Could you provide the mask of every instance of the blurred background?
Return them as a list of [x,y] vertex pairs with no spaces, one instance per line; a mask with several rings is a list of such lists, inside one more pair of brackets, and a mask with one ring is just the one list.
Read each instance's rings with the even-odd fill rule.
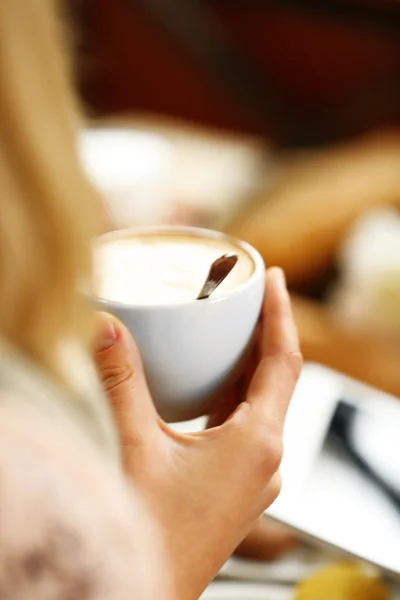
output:
[[278,264],[285,269],[293,295],[305,357],[334,367],[400,396],[400,218],[397,211],[400,201],[400,3],[394,0],[73,0],[70,4],[76,32],[78,84],[90,123],[82,138],[82,159],[107,201],[110,227],[162,222],[179,222],[223,229],[248,241],[258,247],[267,265]]
[[186,223],[224,230],[257,246],[267,264],[284,267],[292,294],[305,359],[320,362],[400,397],[400,131],[400,3],[396,0],[157,0],[76,0],[69,3],[76,30],[78,88],[89,120],[81,140],[82,161],[104,197],[110,228],[139,224]]

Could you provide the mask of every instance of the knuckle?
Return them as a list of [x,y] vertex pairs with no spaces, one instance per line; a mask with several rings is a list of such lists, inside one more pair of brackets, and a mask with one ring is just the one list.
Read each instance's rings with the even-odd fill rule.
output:
[[135,370],[130,364],[108,362],[102,365],[100,373],[101,378],[105,391],[109,392],[128,382],[133,380],[135,375]]
[[280,494],[282,487],[282,480],[279,472],[277,472],[273,478],[271,480],[268,486],[269,503],[271,504],[277,499]]
[[281,419],[273,419],[269,418],[268,421],[256,415],[249,404],[243,403],[240,410],[236,413],[235,418],[228,422],[229,428],[234,437],[236,449],[241,456],[246,455],[249,470],[263,485],[270,480],[278,470],[281,463],[283,452],[282,427]]
[[259,472],[263,479],[269,480],[278,470],[282,459],[283,450],[282,437],[278,432],[264,427],[261,435],[259,434],[256,443],[256,450],[255,454],[256,458],[256,465]]
[[290,352],[290,361],[291,367],[296,378],[296,380],[299,376],[301,372],[303,366],[303,362],[304,362],[303,356],[300,350],[298,350]]
[[303,365],[303,358],[302,354],[300,350],[293,350],[282,349],[278,353],[277,357],[284,366],[289,373],[293,381],[297,381],[300,375]]
[[274,473],[278,470],[281,463],[283,453],[282,444],[281,440],[277,440],[271,441],[271,439],[267,445],[267,450],[266,455],[267,465],[270,471]]

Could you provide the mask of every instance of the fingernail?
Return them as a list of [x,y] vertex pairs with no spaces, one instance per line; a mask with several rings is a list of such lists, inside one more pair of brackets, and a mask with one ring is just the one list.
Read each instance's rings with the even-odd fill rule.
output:
[[275,279],[276,284],[281,290],[282,291],[286,292],[287,291],[287,287],[285,275],[283,270],[279,267],[273,267],[271,270]]
[[102,352],[110,348],[116,343],[118,336],[116,328],[113,322],[107,320],[103,320],[100,327],[100,330],[95,340],[94,349],[96,353]]
[[280,268],[277,268],[277,281],[281,288],[287,291],[287,286],[286,279],[284,271]]

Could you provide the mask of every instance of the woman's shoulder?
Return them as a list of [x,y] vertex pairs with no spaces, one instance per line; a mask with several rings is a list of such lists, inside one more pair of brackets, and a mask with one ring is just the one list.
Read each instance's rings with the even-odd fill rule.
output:
[[20,600],[55,600],[63,597],[78,600],[129,600],[137,591],[142,598],[156,597],[142,592],[141,574],[145,568],[144,540],[148,539],[149,519],[115,460],[109,460],[109,453],[100,452],[102,437],[88,410],[76,405],[80,399],[66,394],[16,353],[3,351],[0,356],[0,565],[9,565],[4,569],[0,568],[0,596]]
[[88,446],[76,445],[68,433],[57,430],[37,413],[18,407],[19,397],[3,390],[0,394],[0,513],[3,517],[0,532],[0,563],[10,565],[8,569],[0,569],[0,597],[10,597],[20,600],[28,597],[32,600],[52,600],[62,597],[70,597],[76,600],[102,600],[107,596],[105,590],[113,590],[112,597],[116,600],[131,598],[135,583],[132,579],[132,562],[140,549],[139,541],[134,539],[137,516],[133,495],[122,475]]

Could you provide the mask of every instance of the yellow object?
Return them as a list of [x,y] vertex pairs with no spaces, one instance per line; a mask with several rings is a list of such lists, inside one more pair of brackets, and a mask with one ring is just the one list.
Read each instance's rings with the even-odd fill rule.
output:
[[310,578],[298,585],[295,593],[294,600],[389,600],[389,592],[384,584],[376,577],[366,574],[359,565],[347,562],[341,562],[330,566],[320,571]]

